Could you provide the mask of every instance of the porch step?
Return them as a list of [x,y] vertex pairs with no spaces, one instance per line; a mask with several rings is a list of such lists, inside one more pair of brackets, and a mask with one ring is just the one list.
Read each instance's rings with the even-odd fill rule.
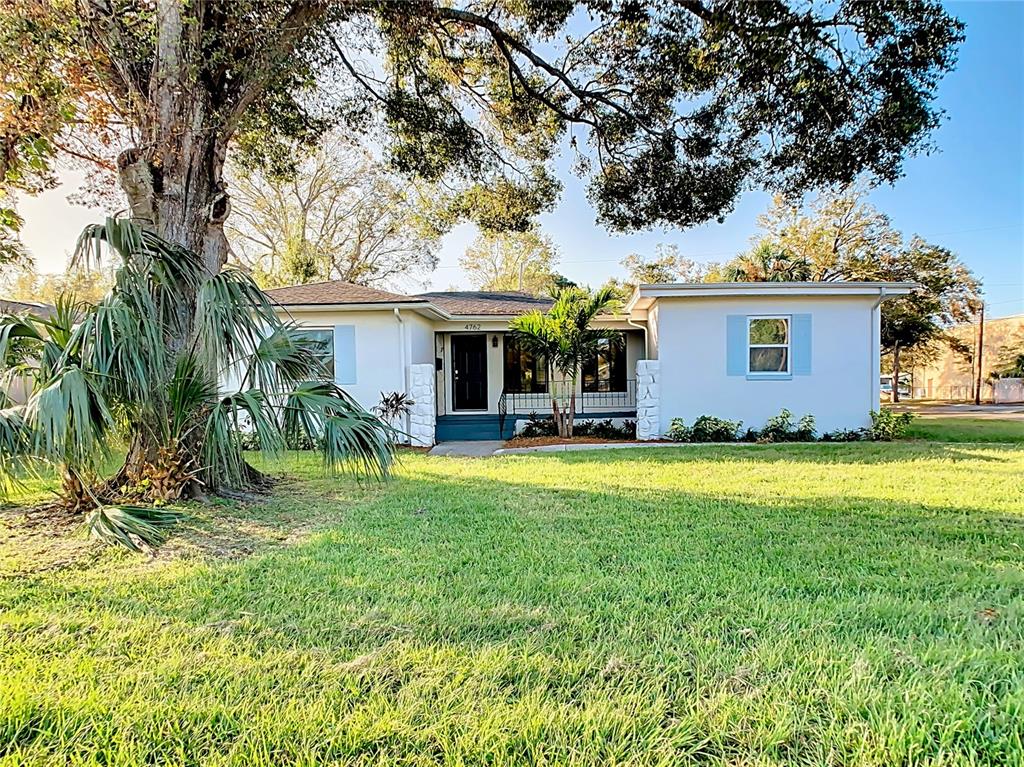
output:
[[500,419],[497,414],[438,415],[436,422],[436,438],[437,442],[456,441],[492,440],[509,439],[514,435],[516,416],[507,416],[504,425],[504,435],[499,432]]

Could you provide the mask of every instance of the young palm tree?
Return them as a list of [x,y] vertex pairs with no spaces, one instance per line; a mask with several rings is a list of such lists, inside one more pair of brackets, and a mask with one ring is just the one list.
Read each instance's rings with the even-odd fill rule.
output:
[[608,286],[593,293],[574,286],[557,291],[554,304],[547,313],[536,311],[516,317],[509,325],[520,346],[545,361],[553,418],[561,438],[572,438],[576,400],[576,387],[584,360],[596,351],[600,339],[609,337],[614,331],[592,329],[590,325],[596,316],[613,305],[616,300],[613,290]]
[[[0,409],[0,490],[44,465],[57,469],[63,478],[63,501],[72,510],[88,512],[90,528],[101,537],[137,548],[136,538],[148,543],[158,540],[166,514],[140,505],[250,487],[262,477],[243,458],[243,435],[254,433],[263,451],[275,453],[304,436],[318,444],[327,470],[352,470],[385,477],[394,458],[389,426],[364,410],[335,384],[322,382],[322,368],[314,346],[277,317],[267,297],[244,272],[229,269],[211,277],[204,270],[200,258],[123,219],[108,219],[105,224],[88,227],[80,237],[74,260],[81,265],[100,258],[103,244],[120,259],[112,291],[96,305],[85,305],[63,296],[51,318],[0,315],[0,370],[7,376],[28,376],[32,386],[26,402]],[[128,449],[122,468],[111,478],[101,476],[120,437],[127,437]],[[175,296],[197,294],[195,305],[183,312]],[[189,327],[188,342],[175,348],[166,341]]]
[[812,270],[810,262],[805,258],[793,255],[766,242],[762,242],[751,251],[738,256],[727,265],[725,276],[729,282],[799,282],[811,280]]

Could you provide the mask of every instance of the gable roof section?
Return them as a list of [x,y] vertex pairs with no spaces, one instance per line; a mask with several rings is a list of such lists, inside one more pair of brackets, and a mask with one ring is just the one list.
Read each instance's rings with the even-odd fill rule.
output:
[[275,303],[282,305],[314,305],[424,303],[422,299],[417,298],[338,280],[272,289],[265,291]]
[[546,298],[540,298],[524,293],[512,291],[508,292],[474,291],[451,291],[449,292],[432,292],[419,294],[417,298],[426,300],[449,314],[456,316],[472,316],[485,315],[506,316],[523,314],[534,310],[545,311],[552,306],[553,300]]

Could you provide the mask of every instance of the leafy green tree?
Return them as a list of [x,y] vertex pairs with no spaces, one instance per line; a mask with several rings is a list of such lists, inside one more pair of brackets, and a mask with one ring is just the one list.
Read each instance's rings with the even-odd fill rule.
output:
[[892,225],[891,220],[867,201],[869,187],[860,183],[819,193],[804,207],[790,203],[782,195],[776,195],[769,209],[757,219],[762,233],[758,245],[767,244],[787,254],[793,259],[806,263],[810,273],[808,279],[823,281],[842,279],[869,263],[896,252],[903,246],[903,237]]
[[553,280],[553,271],[558,259],[558,252],[550,237],[541,233],[538,229],[532,228],[524,232],[482,232],[469,246],[459,260],[460,265],[467,275],[474,288],[484,290],[525,292],[535,296],[550,291]]
[[996,369],[992,373],[992,378],[1024,378],[1024,331],[1019,331],[1002,346],[999,351]]
[[[956,324],[969,321],[980,308],[980,283],[950,249],[930,244],[916,236],[908,244],[894,252],[884,252],[859,264],[847,279],[915,282],[920,286],[908,295],[884,302],[882,306],[881,341],[883,352],[891,356],[894,380],[898,380],[902,367],[901,355],[906,350],[914,350],[940,341],[949,343],[949,328]],[[899,402],[898,387],[893,386],[893,402]],[[951,344],[954,351],[958,351],[956,344]]]
[[536,311],[519,316],[510,322],[509,327],[520,346],[546,362],[553,419],[561,438],[572,438],[576,399],[576,388],[584,361],[595,352],[600,339],[609,337],[609,331],[592,329],[591,324],[596,316],[614,306],[616,299],[611,288],[602,288],[592,293],[580,288],[572,287],[560,290],[551,309],[544,313]]
[[626,256],[620,263],[627,273],[626,279],[611,278],[605,283],[622,302],[628,300],[637,286],[643,284],[650,284],[684,282],[702,282],[708,272],[706,267],[682,255],[677,245],[660,243],[655,246],[655,254],[650,258],[636,252]]
[[[91,512],[93,530],[130,544],[129,532],[144,538],[153,533],[153,516],[133,504],[171,500],[250,485],[261,477],[243,459],[243,433],[252,431],[264,451],[281,451],[287,442],[308,439],[318,444],[326,466],[386,475],[393,460],[389,429],[324,378],[315,350],[292,325],[280,322],[267,298],[244,272],[229,268],[207,278],[200,258],[127,221],[108,219],[106,226],[89,227],[80,239],[76,257],[80,263],[99,256],[101,242],[119,258],[113,289],[97,304],[88,306],[62,295],[53,317],[44,320],[25,315],[0,315],[0,371],[32,377],[31,394],[23,405],[0,410],[0,486],[41,465],[57,468],[64,479],[63,499],[71,509]],[[113,452],[119,423],[130,423],[128,458],[114,477],[102,477],[103,466]],[[173,294],[193,290],[197,298],[190,318],[164,310]],[[177,325],[187,322],[190,331],[186,348],[180,351],[165,342]]]

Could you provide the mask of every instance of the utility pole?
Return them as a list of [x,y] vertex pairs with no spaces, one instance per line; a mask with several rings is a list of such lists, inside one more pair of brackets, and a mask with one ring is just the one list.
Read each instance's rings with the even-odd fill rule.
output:
[[974,404],[981,405],[981,395],[983,360],[984,338],[984,330],[985,310],[984,303],[982,303],[979,315],[979,324],[978,339],[976,357],[976,374]]

